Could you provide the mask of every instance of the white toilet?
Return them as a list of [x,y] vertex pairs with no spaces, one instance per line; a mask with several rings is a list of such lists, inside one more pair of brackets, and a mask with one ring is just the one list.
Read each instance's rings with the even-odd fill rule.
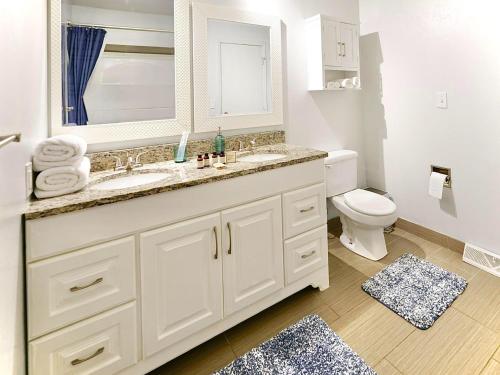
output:
[[371,260],[379,260],[387,254],[387,250],[383,231],[385,227],[394,223],[397,219],[396,204],[389,199],[381,195],[357,188],[357,152],[348,150],[329,151],[329,156],[325,160],[327,188],[327,197],[340,212],[340,216],[343,232],[340,238],[341,243],[347,248],[356,253]]

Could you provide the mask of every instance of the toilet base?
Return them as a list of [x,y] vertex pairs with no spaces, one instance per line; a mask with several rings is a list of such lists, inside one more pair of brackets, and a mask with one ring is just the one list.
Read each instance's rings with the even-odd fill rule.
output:
[[381,259],[387,255],[387,248],[383,231],[383,227],[375,227],[354,222],[342,213],[340,216],[343,228],[343,232],[340,238],[341,243],[347,248],[353,252],[366,258],[376,261]]

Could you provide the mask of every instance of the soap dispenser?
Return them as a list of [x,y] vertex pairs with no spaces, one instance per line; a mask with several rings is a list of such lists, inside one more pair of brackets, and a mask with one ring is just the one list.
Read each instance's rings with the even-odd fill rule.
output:
[[225,139],[221,131],[221,127],[218,128],[218,133],[214,140],[214,142],[215,152],[218,154],[225,152]]

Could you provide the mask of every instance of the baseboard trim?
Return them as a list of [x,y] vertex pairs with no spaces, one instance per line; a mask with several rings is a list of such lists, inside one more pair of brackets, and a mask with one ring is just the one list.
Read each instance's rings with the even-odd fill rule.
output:
[[445,247],[457,252],[463,254],[465,243],[461,241],[446,235],[430,229],[420,225],[401,218],[397,218],[396,227],[404,230],[410,233],[414,234],[427,240]]
[[[450,249],[461,254],[463,254],[465,243],[446,235],[401,218],[397,218],[396,227],[418,236],[439,245]],[[334,235],[339,238],[342,231],[342,227],[339,216],[328,220],[328,232]]]

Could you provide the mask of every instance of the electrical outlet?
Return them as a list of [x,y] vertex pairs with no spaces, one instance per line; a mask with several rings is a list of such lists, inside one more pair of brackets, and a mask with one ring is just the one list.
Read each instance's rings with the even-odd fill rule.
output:
[[25,182],[26,192],[26,196],[29,197],[33,194],[33,175],[32,162],[28,162],[25,166]]
[[447,93],[448,92],[436,92],[436,106],[437,108],[446,109],[448,108]]

